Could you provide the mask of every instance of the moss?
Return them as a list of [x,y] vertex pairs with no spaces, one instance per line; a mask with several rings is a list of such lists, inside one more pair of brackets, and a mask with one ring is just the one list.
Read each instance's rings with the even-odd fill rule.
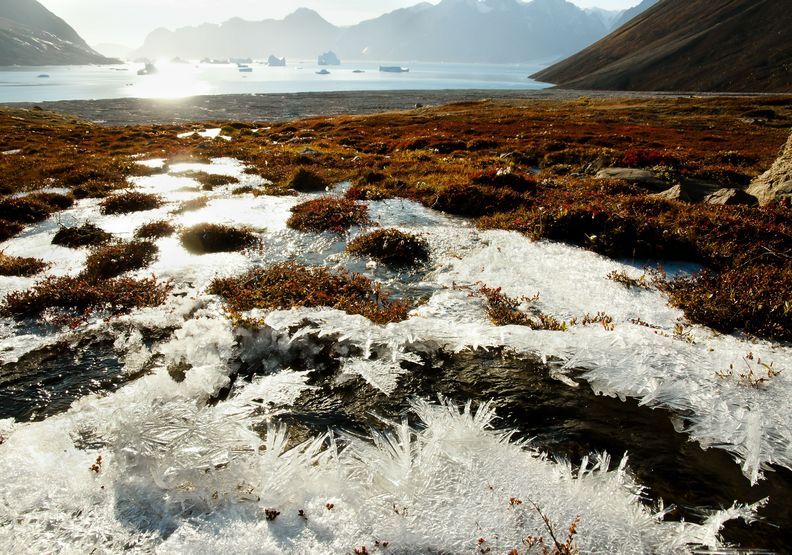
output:
[[203,254],[240,251],[258,245],[259,241],[256,235],[249,229],[216,224],[203,223],[184,230],[180,235],[181,242],[185,249],[194,254]]
[[135,232],[135,238],[140,239],[157,239],[170,236],[177,230],[174,225],[168,221],[164,220],[160,220],[141,225]]
[[107,197],[104,201],[100,203],[102,213],[106,215],[123,214],[135,212],[152,210],[158,208],[163,205],[163,200],[157,195],[139,192],[131,191]]
[[84,316],[94,310],[108,310],[115,314],[128,312],[132,309],[159,305],[164,302],[171,288],[170,285],[158,283],[154,278],[139,280],[120,278],[95,282],[82,277],[70,277],[50,277],[38,283],[29,291],[15,292],[8,294],[0,305],[0,315],[20,319],[40,317],[46,310],[55,309],[79,316]]
[[410,266],[427,260],[429,256],[429,248],[426,240],[415,235],[392,229],[374,231],[356,238],[347,247],[347,251],[356,255],[370,257],[385,263],[400,266]]
[[79,248],[87,246],[96,246],[107,242],[112,239],[112,235],[92,223],[86,223],[78,227],[60,227],[52,240],[52,244],[72,248]]
[[41,272],[48,267],[48,264],[36,258],[26,258],[10,256],[0,252],[0,275],[5,276],[29,277]]
[[359,204],[351,200],[331,197],[323,197],[299,204],[291,209],[292,215],[286,223],[290,228],[307,232],[322,232],[326,231],[343,232],[354,225],[361,226],[369,225],[373,222],[368,218],[368,210],[366,205]]
[[116,277],[126,272],[141,269],[146,267],[156,260],[159,250],[154,243],[143,241],[134,241],[130,242],[114,242],[94,248],[87,258],[82,276],[90,280],[104,280]]
[[268,268],[257,268],[239,277],[215,279],[212,283],[209,291],[224,298],[230,309],[236,314],[253,309],[287,309],[297,307],[330,307],[366,317],[376,323],[382,324],[405,320],[410,306],[405,301],[392,301],[379,285],[358,274],[343,272],[334,272],[324,267],[308,267],[289,262],[275,265]]
[[288,188],[304,193],[321,192],[325,191],[329,186],[326,180],[321,176],[316,173],[301,167],[300,166],[292,175],[288,182]]

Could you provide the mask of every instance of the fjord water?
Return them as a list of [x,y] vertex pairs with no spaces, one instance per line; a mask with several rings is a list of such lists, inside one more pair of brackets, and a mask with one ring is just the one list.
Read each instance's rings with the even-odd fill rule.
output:
[[403,73],[384,73],[379,71],[379,64],[370,62],[351,62],[338,66],[328,66],[328,75],[317,75],[318,67],[314,61],[290,61],[288,67],[271,67],[253,62],[251,72],[240,72],[237,64],[157,63],[159,73],[152,75],[137,75],[143,65],[131,63],[115,66],[0,67],[0,103],[123,98],[175,98],[199,95],[378,90],[506,89],[535,90],[549,86],[527,78],[545,64],[503,65],[421,63],[393,63],[389,64],[409,67],[410,71]]

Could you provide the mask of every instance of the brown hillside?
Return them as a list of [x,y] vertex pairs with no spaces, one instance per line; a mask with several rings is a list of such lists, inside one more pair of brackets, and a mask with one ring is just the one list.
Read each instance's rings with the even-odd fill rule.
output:
[[531,77],[566,88],[620,90],[759,92],[792,92],[792,7],[787,0],[661,0],[659,3],[610,35],[579,53]]

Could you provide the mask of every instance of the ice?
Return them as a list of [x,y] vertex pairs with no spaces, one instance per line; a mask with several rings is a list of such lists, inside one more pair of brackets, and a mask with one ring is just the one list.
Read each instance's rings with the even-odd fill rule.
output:
[[[104,448],[94,451],[77,449],[70,436],[75,414],[15,428],[0,451],[0,467],[7,481],[0,519],[15,525],[0,528],[0,549],[32,554],[59,544],[69,553],[90,550],[175,553],[339,553],[385,541],[395,553],[475,551],[481,539],[496,553],[520,546],[525,536],[548,536],[541,514],[562,534],[579,516],[577,542],[582,553],[685,553],[688,543],[718,547],[717,531],[724,520],[753,514],[751,508],[736,507],[715,514],[702,525],[663,522],[640,502],[641,489],[626,472],[626,460],[612,471],[604,454],[577,470],[564,463],[551,462],[524,444],[512,442],[508,433],[492,430],[493,406],[484,403],[477,411],[447,403],[414,402],[413,411],[424,424],[419,428],[387,422],[369,438],[321,436],[293,445],[285,428],[271,424],[263,439],[250,428],[258,420],[254,398],[290,402],[273,390],[299,391],[301,376],[286,370],[283,375],[249,385],[226,405],[200,406],[187,399],[129,398],[129,392],[116,394],[128,399],[110,417]],[[30,480],[46,477],[47,488],[44,492]]]
[[192,136],[196,135],[203,138],[214,139],[218,137],[230,141],[232,137],[221,135],[221,128],[211,128],[201,131],[193,131],[181,133],[176,136],[179,138],[188,138]]
[[[470,223],[397,198],[367,203],[375,222],[424,236],[433,252],[427,266],[408,273],[344,254],[345,243],[366,229],[353,229],[347,234],[302,234],[285,227],[290,208],[315,194],[292,197],[230,197],[228,188],[199,192],[196,180],[172,174],[190,170],[236,176],[244,184],[261,185],[262,178],[244,173],[244,165],[234,159],[218,159],[209,164],[173,164],[165,174],[131,179],[136,189],[162,195],[167,203],[161,209],[122,216],[101,216],[97,200],[86,199],[0,246],[9,255],[41,257],[51,265],[42,275],[77,275],[88,252],[50,245],[58,226],[93,222],[127,240],[142,223],[165,218],[182,227],[204,222],[251,226],[262,240],[262,249],[197,256],[184,251],[177,236],[159,239],[159,261],[131,275],[173,281],[174,292],[163,305],[112,318],[98,312],[69,333],[27,327],[5,320],[0,325],[0,364],[8,363],[51,342],[90,336],[111,338],[130,382],[116,391],[82,396],[69,410],[33,424],[0,420],[0,553],[66,552],[251,553],[333,553],[388,542],[392,553],[476,552],[481,545],[506,554],[528,535],[548,535],[537,506],[562,535],[580,514],[577,539],[582,553],[674,553],[687,551],[690,545],[719,546],[718,531],[727,519],[750,516],[757,507],[735,506],[713,514],[700,525],[662,521],[663,509],[648,509],[626,460],[612,468],[606,455],[593,454],[579,469],[547,458],[527,444],[511,441],[509,422],[493,427],[494,405],[483,403],[476,412],[447,400],[411,403],[416,426],[384,420],[363,438],[336,431],[287,430],[282,424],[311,384],[327,346],[342,365],[336,380],[357,376],[385,395],[392,395],[422,353],[499,348],[544,359],[561,387],[582,387],[670,411],[680,431],[705,447],[728,450],[753,484],[773,465],[792,467],[792,347],[693,326],[655,289],[627,289],[605,277],[614,270],[642,276],[635,262],[610,260],[572,246],[532,240],[516,233],[478,230]],[[220,300],[205,291],[213,277],[238,275],[252,268],[289,259],[364,272],[407,298],[430,297],[403,322],[384,325],[328,308],[258,311],[247,314],[265,322],[258,330],[235,329]],[[491,324],[480,287],[499,288],[512,297],[540,295],[534,306],[562,321],[604,311],[613,318],[615,328],[575,325],[565,333]],[[0,278],[0,293],[29,288],[38,278]],[[175,215],[181,201],[209,195],[207,207]],[[267,509],[281,513],[268,521]]]

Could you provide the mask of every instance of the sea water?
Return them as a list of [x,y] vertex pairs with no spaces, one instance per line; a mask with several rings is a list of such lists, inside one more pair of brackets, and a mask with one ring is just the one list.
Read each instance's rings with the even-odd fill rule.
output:
[[144,65],[133,63],[109,66],[74,66],[0,67],[0,103],[123,98],[178,98],[199,95],[381,90],[505,89],[536,90],[549,86],[527,77],[544,67],[543,63],[506,65],[387,62],[382,64],[409,68],[410,72],[398,73],[379,72],[379,62],[351,62],[338,66],[327,66],[329,74],[321,75],[315,61],[294,61],[284,67],[270,67],[263,63],[248,64],[252,72],[241,72],[237,64],[157,63],[158,73],[151,75],[137,75]]

